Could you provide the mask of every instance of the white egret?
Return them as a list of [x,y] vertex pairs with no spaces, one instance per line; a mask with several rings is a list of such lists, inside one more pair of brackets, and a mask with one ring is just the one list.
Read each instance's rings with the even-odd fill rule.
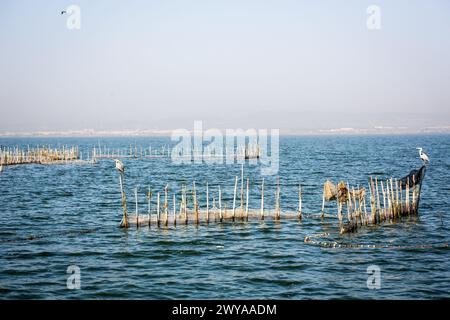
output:
[[115,161],[115,167],[119,172],[123,174],[125,169],[124,165],[123,164],[120,160],[116,159],[114,159]]
[[416,148],[419,150],[419,156],[422,161],[426,164],[430,163],[429,162],[429,158],[423,151],[422,152],[423,148],[419,147]]

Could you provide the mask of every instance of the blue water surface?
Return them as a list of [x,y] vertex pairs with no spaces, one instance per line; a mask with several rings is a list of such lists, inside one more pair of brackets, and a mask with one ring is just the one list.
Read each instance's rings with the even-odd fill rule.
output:
[[[112,160],[100,159],[97,164],[26,165],[6,167],[0,177],[0,299],[266,299],[429,299],[450,297],[450,256],[445,244],[449,244],[450,136],[446,135],[415,136],[280,137],[280,166],[281,206],[283,211],[295,211],[298,203],[298,183],[303,185],[303,212],[319,214],[322,202],[322,185],[327,179],[348,181],[352,185],[367,186],[368,177],[400,177],[421,166],[416,147],[422,146],[431,159],[423,186],[419,217],[406,218],[400,222],[365,228],[353,235],[339,235],[338,224],[335,218],[317,219],[304,217],[303,221],[283,219],[279,222],[270,221],[228,222],[160,228],[120,229],[121,209],[119,179]],[[194,180],[198,190],[200,206],[205,206],[205,183],[209,182],[211,198],[217,196],[219,183],[224,191],[224,201],[232,205],[234,176],[240,174],[240,164],[192,164],[176,165],[168,158],[122,159],[126,167],[125,183],[129,210],[134,211],[133,188],[139,187],[139,211],[145,213],[147,209],[146,191],[149,185],[154,192],[163,192],[164,184],[169,183],[170,192],[178,192],[184,183],[190,188]],[[172,143],[168,137],[131,138],[0,138],[0,146],[79,145],[85,156],[93,146],[128,149],[130,145],[157,148]],[[388,245],[399,248],[322,248],[304,243],[304,236],[327,231],[334,240],[344,243]],[[246,164],[245,175],[250,178],[250,208],[260,208],[261,166]],[[367,286],[367,266],[376,265],[381,268],[381,289],[369,290]],[[81,271],[81,289],[67,289],[67,267],[77,265]],[[273,210],[277,176],[265,176],[266,207]],[[326,211],[335,215],[336,203],[328,203]]]

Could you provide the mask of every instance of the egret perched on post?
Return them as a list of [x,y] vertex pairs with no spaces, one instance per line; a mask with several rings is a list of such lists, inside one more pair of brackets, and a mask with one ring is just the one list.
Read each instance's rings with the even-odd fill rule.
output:
[[418,151],[419,149],[419,153],[420,159],[425,163],[423,164],[428,164],[429,162],[429,158],[422,150],[424,149],[420,147],[417,147]]
[[120,160],[116,159],[114,159],[115,161],[115,167],[119,172],[123,174],[125,169],[124,165],[123,164]]
[[118,171],[120,174],[119,179],[122,198],[123,216],[121,224],[121,227],[128,228],[129,224],[128,223],[127,215],[126,200],[126,195],[124,189],[124,172],[125,168],[123,164],[120,160],[116,159],[114,159],[115,163],[115,167]]

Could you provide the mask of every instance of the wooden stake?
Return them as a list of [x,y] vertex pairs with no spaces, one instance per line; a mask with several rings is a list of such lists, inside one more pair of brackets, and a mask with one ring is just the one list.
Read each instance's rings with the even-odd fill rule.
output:
[[195,223],[198,224],[199,224],[199,216],[198,205],[196,191],[195,184],[195,180],[193,183],[193,199],[194,203],[195,219]]
[[136,228],[139,228],[139,220],[138,205],[137,188],[136,186],[135,189],[135,202],[136,218]]
[[188,201],[187,198],[187,193],[186,186],[184,186],[184,218],[186,226],[188,223],[188,218],[187,201]]
[[408,216],[410,213],[410,195],[409,182],[409,178],[408,178],[406,183],[405,198],[405,203],[406,209]]
[[209,221],[209,194],[208,181],[206,184],[206,222],[208,225]]
[[390,193],[389,180],[386,180],[386,190],[388,205],[388,216],[390,220],[393,218],[392,215],[392,206],[391,197]]
[[241,212],[243,212],[244,206],[244,164],[241,164]]
[[386,196],[385,192],[384,185],[383,181],[380,181],[382,194],[383,196],[383,211],[382,209],[383,215],[382,214],[383,220],[386,220]]
[[412,208],[411,210],[414,215],[416,211],[416,184],[414,174],[412,177],[413,181],[412,192]]
[[367,207],[366,206],[366,198],[365,195],[363,199],[364,213],[364,224],[367,225],[368,223]]
[[353,211],[355,219],[355,223],[357,226],[358,222],[358,214],[357,207],[358,209],[357,204],[356,195],[354,187],[352,187],[352,191],[353,205]]
[[127,215],[126,198],[126,194],[124,190],[124,175],[121,171],[120,174],[119,179],[120,183],[121,195],[122,200],[123,216],[121,224],[121,227],[126,228],[128,228],[129,227]]
[[158,191],[157,196],[157,226],[160,227],[160,194]]
[[324,214],[325,200],[325,183],[323,186],[322,202],[321,218],[323,219],[324,218]]
[[401,180],[399,183],[398,181],[399,188],[400,198],[399,202],[401,215],[403,216],[405,214],[405,210],[403,204],[403,190]]
[[246,190],[246,194],[245,209],[245,218],[247,222],[248,220],[248,213],[249,197],[249,178],[247,178]]
[[279,175],[277,178],[276,201],[276,205],[275,220],[280,220],[280,190],[279,179]]
[[174,192],[173,197],[173,217],[174,215],[173,225],[176,226],[176,197]]
[[223,221],[222,208],[222,194],[220,184],[219,187],[219,221],[221,222]]
[[184,195],[183,190],[184,186],[183,185],[180,192],[181,194],[181,199],[179,209],[179,214],[180,218],[181,218],[184,211],[183,212],[184,199]]
[[380,222],[381,214],[381,209],[380,198],[378,184],[378,178],[376,178],[375,181],[376,185],[377,201],[377,220],[378,224]]
[[395,201],[395,196],[393,186],[393,179],[391,176],[390,181],[390,189],[391,201],[392,211],[392,215],[394,219],[396,218]]
[[298,201],[298,219],[301,220],[302,220],[302,188],[300,184],[299,184]]
[[351,206],[352,208],[352,202],[351,198],[350,191],[349,183],[347,181],[347,207],[348,221],[352,221],[352,212]]
[[398,181],[399,180],[395,179],[395,195],[396,209],[397,217],[400,217],[401,215],[399,208],[399,194]]
[[165,193],[164,205],[165,219],[164,224],[167,228],[168,224],[168,184],[167,184],[164,189]]
[[264,220],[264,178],[262,179],[261,192],[261,220]]
[[236,175],[235,180],[234,188],[233,205],[233,221],[235,221],[235,210],[236,200],[237,184],[238,178]]
[[150,228],[151,225],[151,201],[152,193],[149,185],[148,190],[147,196],[148,202],[148,224]]
[[370,180],[371,196],[371,204],[372,222],[374,224],[376,224],[376,212],[375,195],[375,189],[374,182],[372,178],[372,176]]

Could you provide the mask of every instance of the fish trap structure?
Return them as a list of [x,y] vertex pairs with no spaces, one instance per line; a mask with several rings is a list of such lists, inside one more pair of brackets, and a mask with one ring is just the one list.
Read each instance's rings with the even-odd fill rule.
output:
[[171,152],[169,145],[164,145],[159,148],[146,147],[134,145],[134,146],[130,144],[129,148],[112,148],[105,146],[100,146],[91,148],[90,156],[94,164],[99,159],[125,159],[123,158],[132,159],[157,158],[170,158]]
[[[270,219],[276,221],[288,219],[301,220],[305,217],[310,218],[333,218],[337,220],[341,234],[357,231],[360,227],[379,224],[385,221],[394,221],[403,217],[418,214],[420,199],[421,188],[425,175],[426,167],[411,171],[410,174],[400,179],[391,178],[387,179],[370,178],[368,186],[369,193],[363,188],[350,187],[348,183],[340,182],[337,186],[328,181],[324,184],[322,210],[320,214],[303,214],[302,209],[303,204],[302,187],[299,183],[297,196],[298,200],[297,211],[281,211],[280,198],[281,189],[278,177],[274,193],[275,205],[271,208],[267,208],[265,198],[264,177],[261,181],[259,198],[260,204],[259,208],[249,208],[250,190],[250,178],[244,178],[243,164],[240,177],[234,176],[233,198],[231,206],[223,200],[223,190],[220,184],[214,194],[210,192],[209,184],[205,183],[205,193],[206,205],[200,209],[199,198],[195,180],[192,185],[192,189],[188,192],[186,185],[182,186],[181,191],[171,194],[167,183],[164,189],[155,193],[149,187],[146,196],[148,204],[148,210],[146,214],[138,213],[138,189],[134,188],[135,208],[134,214],[127,212],[127,202],[124,187],[124,170],[120,170],[120,188],[122,199],[122,208],[123,214],[120,227],[153,225],[160,227],[166,227],[172,225],[193,223],[198,225],[212,222],[262,220]],[[324,213],[325,201],[337,201],[337,215]],[[347,210],[343,211],[344,205]]]
[[52,148],[49,146],[44,146],[21,148],[17,147],[0,147],[0,167],[7,166],[30,164],[61,164],[79,162],[83,162],[81,159],[81,153],[78,146],[72,146],[70,147],[64,146],[56,148]]
[[[197,224],[207,224],[211,222],[238,221],[249,221],[250,219],[269,220],[273,220],[277,221],[281,219],[280,196],[280,190],[279,179],[277,179],[277,185],[275,193],[275,206],[272,210],[266,207],[265,200],[264,177],[261,181],[260,192],[260,208],[256,209],[249,208],[250,188],[250,179],[246,178],[244,183],[243,165],[241,171],[241,177],[235,176],[234,181],[232,204],[228,204],[224,199],[224,190],[219,184],[216,194],[211,194],[208,182],[205,184],[206,196],[205,194],[206,203],[204,208],[200,208],[199,199],[196,182],[192,182],[192,188],[189,192],[186,185],[183,185],[179,193],[174,193],[170,194],[169,185],[167,184],[163,191],[154,193],[149,187],[146,196],[148,203],[148,212],[144,214],[138,212],[138,189],[134,188],[135,207],[135,211],[133,215],[127,211],[127,199],[124,187],[124,170],[119,170],[119,177],[123,214],[120,226],[126,228],[132,225],[137,227],[146,225],[150,226],[155,225],[159,227],[163,226],[192,223]],[[299,184],[298,201],[299,201],[298,210],[294,212],[283,212],[283,219],[302,219],[302,189]],[[156,201],[156,205],[152,203],[154,198]],[[240,190],[238,190],[239,179],[240,181]]]
[[[360,227],[371,224],[375,225],[387,221],[394,221],[403,217],[418,214],[422,185],[426,171],[426,165],[417,170],[413,170],[406,176],[400,179],[394,178],[381,179],[370,177],[368,186],[369,194],[369,209],[367,208],[366,197],[367,192],[365,188],[353,187],[350,188],[348,183],[342,182],[336,185],[329,181],[324,184],[323,190],[322,213],[324,212],[325,202],[332,201],[337,201],[337,215],[340,225],[340,234],[354,232]],[[344,205],[347,209],[346,216],[343,210]]]

